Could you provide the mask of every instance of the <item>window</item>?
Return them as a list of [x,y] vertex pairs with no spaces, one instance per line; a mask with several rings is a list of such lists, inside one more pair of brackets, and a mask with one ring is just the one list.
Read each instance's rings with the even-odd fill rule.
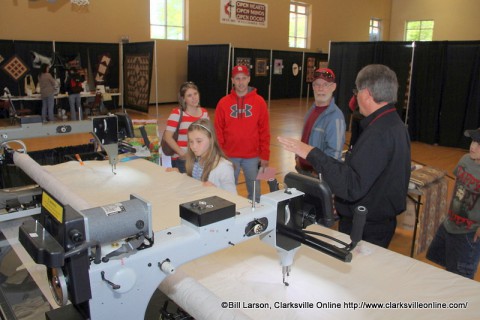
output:
[[186,40],[185,31],[185,4],[186,0],[150,0],[150,13],[151,39],[185,40]]
[[407,21],[406,25],[405,34],[405,41],[432,41],[433,37],[434,20],[420,20],[418,21]]
[[307,4],[296,2],[290,2],[290,11],[289,34],[289,47],[294,48],[307,48],[309,34],[308,30],[309,28],[309,8]]
[[370,20],[369,33],[369,40],[372,41],[380,41],[381,39],[381,20],[379,19],[373,18]]

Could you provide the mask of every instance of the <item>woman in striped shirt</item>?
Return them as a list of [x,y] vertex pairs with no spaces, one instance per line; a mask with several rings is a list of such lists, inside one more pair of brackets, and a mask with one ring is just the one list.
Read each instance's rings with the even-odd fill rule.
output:
[[[207,110],[199,105],[200,100],[200,96],[198,88],[193,82],[186,82],[181,85],[178,96],[179,102],[179,107],[173,109],[170,113],[164,135],[166,142],[175,150],[175,154],[172,157],[172,167],[177,168],[182,173],[186,173],[185,164],[185,156],[187,152],[188,141],[187,134],[190,124],[202,118],[209,118]],[[175,142],[173,135],[177,129],[178,125],[178,138]]]

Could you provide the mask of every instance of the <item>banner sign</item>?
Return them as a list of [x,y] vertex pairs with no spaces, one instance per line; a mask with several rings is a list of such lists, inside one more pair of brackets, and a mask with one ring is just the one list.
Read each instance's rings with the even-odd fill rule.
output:
[[221,0],[220,3],[220,22],[227,24],[233,24],[247,26],[262,27],[267,28],[267,5],[262,3],[247,1]]

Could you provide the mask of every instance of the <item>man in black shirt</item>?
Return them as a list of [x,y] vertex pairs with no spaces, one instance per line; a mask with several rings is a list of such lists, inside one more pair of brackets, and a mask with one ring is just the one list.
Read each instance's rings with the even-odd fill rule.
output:
[[339,226],[339,231],[350,234],[352,227],[352,220],[355,209],[359,206],[367,207],[368,213],[362,239],[386,248],[389,244],[395,232],[396,224],[396,216],[405,210],[407,194],[411,168],[410,155],[410,142],[407,129],[396,111],[394,104],[397,100],[398,83],[395,73],[385,65],[368,65],[359,72],[356,79],[357,96],[360,112],[365,118],[361,120],[362,133],[353,147],[346,153],[345,162],[341,162],[331,158],[318,149],[291,138],[278,137],[279,142],[287,149],[308,160],[327,183],[335,195],[335,206],[340,217]]

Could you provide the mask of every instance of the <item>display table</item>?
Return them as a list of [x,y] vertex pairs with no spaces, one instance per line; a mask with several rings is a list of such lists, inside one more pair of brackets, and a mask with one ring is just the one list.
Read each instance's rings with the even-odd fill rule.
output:
[[[281,269],[276,250],[256,238],[183,265],[180,269],[209,291],[213,301],[220,301],[216,307],[222,311],[222,303],[253,319],[440,319],[477,319],[480,314],[480,283],[459,276],[410,258],[362,241],[354,251],[352,263],[344,263],[303,245],[296,255],[287,287],[283,284]],[[166,172],[164,168],[141,159],[131,161],[117,164],[117,174],[113,175],[108,162],[86,161],[83,166],[74,161],[52,166],[43,167],[71,192],[77,194],[91,206],[98,206],[128,199],[131,194],[135,194],[152,203],[154,232],[180,223],[178,208],[179,204],[215,195],[237,203],[237,209],[250,205],[246,199],[212,187],[204,187],[200,182],[176,172]],[[12,222],[0,224],[0,229],[18,253],[50,302],[52,298],[46,285],[44,267],[35,265],[17,241],[18,223]],[[320,226],[313,226],[312,230],[320,231],[349,242],[349,236]],[[188,291],[178,293],[187,296]]]
[[[15,102],[19,102],[40,101],[42,100],[40,94],[33,94],[29,96],[11,96],[9,97],[5,95],[0,96],[0,100]],[[113,100],[114,108],[117,109],[117,103],[116,99],[117,99],[122,95],[119,93],[103,93],[104,97],[102,98],[105,100]],[[80,94],[81,98],[94,98],[97,92],[81,92]],[[68,94],[61,93],[54,96],[55,100],[68,98]],[[83,111],[82,110],[82,104],[79,111],[79,120],[82,120]]]

